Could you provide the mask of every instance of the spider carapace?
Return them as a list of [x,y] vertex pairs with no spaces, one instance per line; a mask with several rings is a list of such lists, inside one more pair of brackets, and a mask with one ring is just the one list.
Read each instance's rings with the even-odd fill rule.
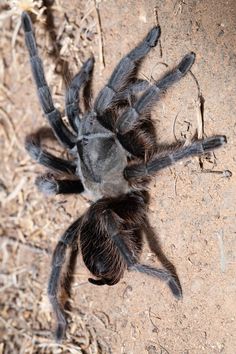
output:
[[127,153],[123,148],[121,144],[115,135],[115,133],[103,127],[97,119],[95,112],[89,112],[82,120],[78,132],[77,150],[79,155],[78,164],[78,174],[81,178],[84,187],[92,200],[97,200],[103,196],[110,197],[116,197],[120,195],[129,192],[129,187],[128,182],[124,177],[123,171],[127,165]]
[[[162,269],[143,264],[139,261],[143,243],[143,236],[148,234],[149,225],[147,213],[147,207],[149,198],[147,188],[152,176],[156,175],[158,171],[186,158],[206,153],[222,146],[226,141],[225,136],[221,135],[194,141],[188,145],[181,142],[160,148],[156,140],[155,129],[151,117],[151,109],[167,88],[185,76],[194,63],[195,54],[191,52],[184,56],[178,65],[153,84],[137,77],[138,69],[142,61],[152,48],[156,46],[160,33],[160,27],[156,26],[150,30],[144,39],[119,62],[106,85],[100,92],[92,105],[92,95],[90,90],[94,59],[90,58],[84,63],[80,71],[72,80],[66,92],[65,109],[70,129],[63,121],[60,112],[55,108],[45,76],[42,62],[39,56],[29,15],[23,11],[22,22],[33,75],[42,109],[54,134],[58,140],[67,150],[71,158],[67,160],[53,155],[41,146],[41,141],[45,136],[42,129],[26,138],[26,149],[34,160],[54,172],[40,176],[35,180],[39,190],[47,194],[89,193],[91,205],[83,215],[78,217],[63,234],[58,243],[53,254],[51,275],[49,279],[48,294],[57,319],[56,340],[62,339],[66,331],[67,323],[65,308],[60,299],[61,286],[70,297],[71,276],[75,268],[77,256],[80,249],[85,264],[94,277],[88,280],[95,285],[113,285],[121,279],[126,269],[143,273],[166,282],[174,296],[179,299],[182,295],[182,290],[177,276],[164,263]],[[83,88],[84,112],[80,109],[80,97],[79,92]],[[66,273],[62,271],[68,250],[70,250]]]

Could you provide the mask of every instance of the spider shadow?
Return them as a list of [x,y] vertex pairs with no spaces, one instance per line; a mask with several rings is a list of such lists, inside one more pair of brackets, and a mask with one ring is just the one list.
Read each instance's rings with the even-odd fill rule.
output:
[[51,53],[49,55],[53,57],[55,59],[56,65],[56,69],[55,69],[57,74],[61,75],[62,78],[66,87],[68,87],[68,86],[72,79],[72,75],[69,69],[69,65],[67,61],[66,61],[60,57],[60,51],[61,47],[58,42],[57,39],[57,34],[54,19],[53,11],[52,7],[54,3],[54,0],[43,0],[43,6],[47,9],[45,10],[46,20],[45,27],[49,34],[49,35],[53,49]]
[[[66,88],[68,88],[73,78],[73,75],[69,68],[69,62],[68,62],[60,57],[60,51],[61,47],[58,43],[57,38],[57,33],[54,21],[53,11],[52,7],[54,3],[54,0],[44,0],[42,5],[46,8],[45,12],[46,18],[46,22],[45,27],[49,34],[50,39],[53,47],[53,51],[49,54],[55,59],[56,63],[56,68],[55,70],[57,74],[61,75]],[[83,107],[85,112],[90,110],[92,106],[92,102],[93,92],[92,88],[93,68],[92,68],[90,77],[87,81],[82,90],[83,103]],[[63,17],[67,18],[65,13]]]

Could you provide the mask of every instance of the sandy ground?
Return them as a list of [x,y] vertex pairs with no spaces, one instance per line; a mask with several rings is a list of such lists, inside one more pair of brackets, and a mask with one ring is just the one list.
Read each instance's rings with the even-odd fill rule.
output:
[[[226,1],[200,0],[124,1],[102,0],[97,3],[97,10],[93,1],[57,1],[51,10],[55,27],[49,30],[41,21],[46,16],[38,16],[35,22],[37,39],[47,75],[57,106],[63,111],[64,89],[60,68],[68,63],[73,74],[78,71],[82,63],[92,52],[96,60],[94,91],[98,91],[108,78],[119,59],[139,41],[156,22],[154,7],[158,5],[158,16],[162,31],[161,44],[151,52],[141,69],[140,76],[152,80],[164,73],[167,67],[173,67],[186,52],[194,51],[197,56],[191,73],[177,85],[169,90],[153,111],[159,141],[170,143],[178,139],[191,139],[196,132],[200,135],[226,134],[228,145],[205,158],[188,160],[158,174],[151,185],[150,191],[152,199],[149,212],[151,222],[166,254],[176,267],[183,289],[183,300],[177,302],[164,284],[139,274],[127,273],[120,283],[113,287],[97,287],[87,282],[88,272],[79,258],[73,290],[71,320],[67,339],[60,346],[54,342],[52,335],[53,322],[46,294],[47,281],[50,270],[51,253],[64,229],[89,206],[81,196],[61,196],[46,198],[39,193],[34,185],[34,179],[44,169],[32,162],[24,149],[24,139],[26,134],[45,124],[32,80],[22,32],[18,31],[19,15],[8,16],[8,7],[1,3],[0,24],[0,157],[1,161],[0,180],[1,223],[0,316],[0,353],[87,353],[142,354],[234,354],[236,350],[235,274],[236,254],[235,222],[236,128],[236,86],[236,5],[235,0]],[[146,245],[142,257],[144,262],[154,265],[159,263]],[[59,149],[54,145],[54,153],[60,153]],[[200,108],[199,94],[204,101]],[[55,53],[55,42],[59,51]]]

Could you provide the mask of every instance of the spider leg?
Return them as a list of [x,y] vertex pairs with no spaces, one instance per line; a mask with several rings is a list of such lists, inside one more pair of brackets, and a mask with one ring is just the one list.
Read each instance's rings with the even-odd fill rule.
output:
[[164,152],[155,158],[155,157],[146,163],[133,164],[125,168],[124,172],[125,178],[129,180],[129,179],[153,175],[160,170],[164,168],[168,167],[181,160],[188,157],[201,155],[208,152],[220,147],[227,142],[226,137],[222,135],[217,135],[219,136],[215,136],[201,140],[195,141],[190,145],[185,147],[183,146],[171,152]]
[[140,264],[134,254],[129,248],[126,243],[125,237],[122,237],[122,233],[117,226],[116,221],[114,217],[112,212],[109,212],[107,219],[107,225],[109,234],[126,263],[129,270],[134,270],[139,272],[144,273],[150,276],[156,277],[161,280],[166,282],[173,294],[177,298],[181,298],[182,294],[181,288],[178,282],[168,269],[159,269],[148,265]]
[[144,92],[140,98],[136,101],[134,105],[127,110],[118,118],[116,126],[116,130],[121,134],[123,134],[133,129],[133,128],[143,114],[149,112],[152,105],[167,88],[184,77],[194,63],[195,57],[195,53],[190,53],[184,56],[184,57],[176,69],[175,69],[166,75],[160,80],[159,80],[153,85]]
[[25,34],[25,40],[28,51],[30,58],[31,66],[34,79],[36,85],[39,98],[43,111],[54,133],[58,139],[66,148],[71,149],[75,146],[75,136],[71,133],[63,122],[61,117],[61,113],[55,108],[50,91],[45,76],[42,62],[39,56],[35,39],[32,27],[30,16],[26,12],[22,12],[22,24]]
[[177,272],[175,267],[163,252],[162,248],[153,228],[151,226],[147,217],[143,229],[150,249],[156,256],[161,263],[165,269],[169,270],[173,277],[174,277],[175,281],[178,285],[177,288],[179,292],[179,297],[183,296],[182,295],[182,289]]
[[132,96],[134,96],[144,91],[148,88],[150,87],[150,83],[146,80],[140,79],[136,79],[136,80],[128,85],[124,90],[117,93],[114,98],[113,103],[120,103],[120,101],[129,101],[127,102],[130,103],[131,106],[131,102]]
[[70,124],[76,133],[78,132],[78,128],[80,121],[80,117],[81,111],[79,107],[79,92],[82,86],[84,86],[84,94],[85,108],[88,109],[91,101],[90,89],[90,85],[92,73],[94,65],[94,58],[89,58],[83,65],[81,69],[78,74],[74,76],[72,80],[66,93],[66,101],[65,103],[66,111]]
[[66,179],[62,180],[55,179],[53,175],[51,174],[45,174],[47,175],[42,175],[38,177],[37,177],[35,182],[37,186],[40,191],[47,195],[64,194],[79,194],[83,192],[84,188],[82,182],[79,180],[70,180]]
[[[101,125],[105,127],[107,129],[113,132],[114,132],[115,128],[115,123],[113,119],[112,118],[112,110],[115,106],[124,108],[126,107],[130,107],[133,103],[133,101],[137,99],[136,95],[146,90],[150,85],[148,81],[140,79],[135,79],[134,81],[129,83],[127,87],[123,90],[117,93],[114,97],[111,104],[112,108],[111,110],[111,107],[104,112],[104,114],[99,116],[98,119]],[[117,133],[117,137],[119,138],[118,135]]]
[[141,61],[149,52],[151,48],[155,47],[159,38],[161,32],[159,26],[151,29],[147,35],[142,42],[125,56],[119,63],[114,70],[107,84],[101,91],[96,99],[94,107],[99,116],[103,114],[105,110],[109,108],[116,94],[124,88],[127,84],[129,80],[133,77],[138,65]]
[[72,161],[67,160],[60,158],[57,157],[48,152],[44,149],[41,148],[40,143],[40,138],[38,134],[31,134],[26,137],[25,144],[26,149],[32,158],[34,160],[40,164],[46,167],[59,172],[62,172],[75,175],[76,173],[76,164]]
[[117,137],[122,146],[126,150],[132,155],[139,158],[147,160],[155,153],[157,147],[156,138],[156,133],[154,125],[152,121],[148,116],[144,121],[140,121],[139,125],[135,127],[135,129],[124,134],[117,133]]
[[[134,128],[126,133],[122,134],[116,132],[117,137],[122,146],[131,154],[134,156],[144,159],[148,158],[148,156],[152,156],[156,149],[156,131],[153,123],[151,119],[150,112],[148,112],[142,118]],[[137,95],[141,93],[141,94],[151,86],[149,82],[145,80],[138,79],[133,83],[129,84],[127,88],[116,95],[114,99],[114,104],[117,102],[120,106],[121,102],[126,102],[126,106],[133,106],[137,100]],[[113,129],[114,132],[114,126]]]
[[[48,286],[48,295],[54,311],[57,321],[56,336],[56,340],[59,341],[64,337],[67,325],[66,315],[63,307],[58,296],[60,286],[61,284],[66,293],[68,299],[70,295],[70,288],[76,261],[78,251],[78,247],[76,242],[78,237],[79,231],[80,226],[82,221],[82,217],[81,217],[73,223],[65,232],[59,241],[54,251],[52,262],[52,268]],[[68,247],[73,247],[69,258],[67,273],[62,282],[61,279],[62,268],[65,262],[66,256],[66,251]]]
[[146,274],[150,276],[159,278],[161,280],[166,282],[175,297],[178,299],[182,298],[182,290],[177,279],[173,276],[169,270],[165,269],[160,269],[146,265],[137,263],[132,265],[129,268],[129,270],[133,270]]

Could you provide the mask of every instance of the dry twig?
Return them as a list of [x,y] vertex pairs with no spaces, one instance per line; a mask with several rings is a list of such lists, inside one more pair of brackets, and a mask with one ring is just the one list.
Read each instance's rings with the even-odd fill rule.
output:
[[101,19],[98,4],[96,0],[94,0],[94,4],[96,13],[97,21],[97,26],[99,38],[99,49],[100,67],[100,71],[101,71],[105,68],[105,64],[104,47],[104,42],[102,32]]

